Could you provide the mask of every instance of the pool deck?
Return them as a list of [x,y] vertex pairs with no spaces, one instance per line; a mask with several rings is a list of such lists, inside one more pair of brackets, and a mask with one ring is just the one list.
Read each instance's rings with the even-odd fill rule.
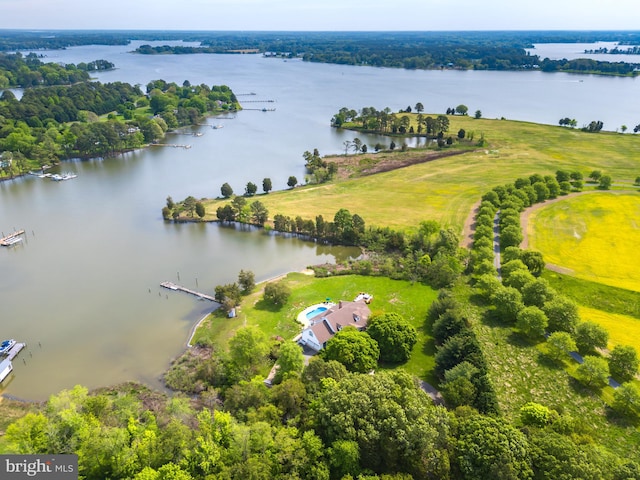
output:
[[297,321],[305,328],[310,326],[309,319],[306,315],[310,312],[320,307],[325,307],[328,309],[335,305],[335,303],[329,302],[325,302],[321,303],[315,304],[304,309],[297,317]]

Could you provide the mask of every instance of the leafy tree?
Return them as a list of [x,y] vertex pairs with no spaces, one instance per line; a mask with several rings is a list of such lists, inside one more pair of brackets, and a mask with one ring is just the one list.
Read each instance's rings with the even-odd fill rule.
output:
[[223,198],[230,198],[233,194],[233,190],[229,184],[228,183],[224,183],[221,188],[221,194]]
[[608,359],[609,369],[611,374],[614,379],[621,383],[631,381],[638,372],[640,361],[637,353],[634,347],[625,345],[617,345],[611,351]]
[[533,476],[526,437],[504,419],[475,415],[465,418],[461,418],[459,422],[457,439],[454,444],[452,459],[455,467],[454,478],[473,480],[482,479],[510,480],[515,479],[529,479]]
[[557,362],[568,356],[569,352],[575,351],[577,347],[574,340],[569,333],[562,331],[558,331],[551,334],[547,339],[547,348],[549,356]]
[[618,412],[626,416],[638,418],[640,415],[640,387],[636,384],[632,382],[626,382],[614,390],[614,399],[613,408]]
[[555,298],[556,292],[544,278],[538,278],[523,287],[522,292],[522,298],[525,304],[536,306],[539,308],[543,308],[545,303]]
[[221,304],[230,306],[230,308],[225,309],[228,311],[239,304],[241,300],[241,293],[238,284],[232,283],[233,284],[220,285],[215,287],[215,292],[214,297],[217,302]]
[[482,117],[482,113],[481,110],[476,110],[474,116],[475,119],[480,119]]
[[510,246],[519,246],[523,239],[523,235],[519,226],[510,225],[500,230],[500,244],[503,249]]
[[552,415],[552,411],[546,406],[533,402],[528,402],[520,408],[520,419],[524,425],[531,425],[539,427],[543,427],[551,421]]
[[542,309],[546,315],[549,321],[548,328],[550,332],[562,331],[570,333],[574,333],[579,320],[578,306],[574,301],[563,295],[556,295],[542,305]]
[[602,175],[599,180],[599,183],[598,188],[602,190],[609,190],[612,184],[612,180],[611,176],[607,175]]
[[380,350],[376,341],[369,336],[366,332],[361,332],[353,327],[344,327],[333,336],[327,343],[321,354],[325,360],[335,360],[343,364],[349,371],[354,372],[366,373],[372,370],[376,367],[380,354]]
[[543,257],[541,253],[536,251],[528,250],[523,250],[520,256],[520,258],[522,261],[533,275],[538,276],[542,273],[545,267],[545,262]]
[[[449,422],[445,409],[434,408],[429,398],[416,388],[413,380],[408,374],[400,372],[380,372],[375,375],[348,375],[337,382],[328,382],[311,407],[310,416],[313,424],[323,426],[318,432],[326,445],[334,446],[336,441],[357,442],[361,469],[365,468],[377,473],[397,472],[409,474],[414,478],[448,478],[447,445]],[[348,457],[353,461],[356,450],[350,447]],[[334,472],[338,473],[334,464]]]
[[229,355],[234,364],[240,368],[253,371],[262,365],[269,351],[269,346],[265,335],[257,326],[246,326],[237,330],[235,334],[229,341]]
[[296,177],[294,176],[289,176],[287,183],[287,184],[290,188],[294,188],[298,183],[298,181]]
[[495,308],[495,312],[498,317],[505,322],[514,323],[516,320],[518,312],[524,308],[524,304],[522,300],[522,296],[519,291],[512,287],[501,287],[491,297],[491,301]]
[[415,104],[415,109],[417,113],[422,113],[424,111],[424,107],[422,103],[420,102],[419,102]]
[[582,353],[587,353],[592,352],[597,348],[606,348],[608,341],[608,331],[598,324],[586,321],[578,324],[576,328],[575,339],[578,350]]
[[284,282],[280,281],[281,282],[270,282],[265,286],[264,293],[264,300],[274,305],[279,306],[284,305],[287,301],[291,293],[290,289]]
[[586,355],[583,360],[583,363],[578,366],[576,370],[576,375],[579,381],[589,387],[601,388],[608,384],[609,369],[606,359],[599,357]]
[[278,358],[278,368],[273,382],[277,384],[282,382],[282,380],[292,376],[299,376],[304,368],[304,357],[301,347],[296,343],[292,341],[286,341],[279,347]]
[[461,115],[467,115],[468,109],[469,108],[465,105],[461,104],[455,108],[455,112]]
[[543,336],[546,330],[548,323],[547,317],[542,310],[535,306],[530,306],[524,308],[518,312],[517,317],[516,327],[528,337],[531,338],[538,338]]
[[461,128],[461,130],[460,128],[457,134],[457,137],[460,139],[464,139],[466,134],[466,132],[465,130]]
[[591,178],[594,182],[598,182],[602,176],[602,172],[599,170],[594,170],[589,174],[589,178]]
[[478,368],[467,361],[463,361],[450,369],[444,372],[444,382],[441,383],[440,389],[449,407],[453,408],[464,405],[473,405],[478,393],[473,381],[480,372]]
[[474,365],[482,371],[486,371],[486,365],[479,343],[471,331],[465,331],[447,339],[443,345],[438,348],[435,358],[435,372],[440,378],[444,377],[444,372],[454,367],[461,362],[466,361]]
[[205,208],[202,202],[198,201],[195,205],[195,211],[199,218],[203,219],[206,213]]
[[385,313],[387,314],[377,315],[369,319],[367,327],[367,332],[378,344],[380,352],[380,360],[384,362],[397,363],[405,362],[410,358],[412,349],[417,341],[417,333],[415,328],[399,314],[395,313]]
[[256,200],[250,204],[251,217],[253,222],[258,225],[263,226],[268,219],[268,211],[264,204],[258,200]]
[[441,345],[449,338],[468,329],[469,327],[468,321],[462,316],[460,312],[455,309],[449,309],[440,315],[433,324],[432,328],[432,332],[436,345]]
[[337,381],[345,377],[348,373],[344,365],[334,360],[326,361],[321,356],[313,356],[302,372],[302,379],[310,393],[322,389],[322,379],[331,379]]
[[248,182],[245,188],[245,196],[252,196],[256,194],[257,190],[257,185],[252,182]]
[[183,205],[184,209],[185,209],[190,217],[193,217],[194,213],[196,209],[196,200],[193,196],[189,196],[184,200]]
[[246,295],[250,293],[255,287],[255,275],[252,271],[248,270],[240,270],[238,277],[238,283],[242,293]]
[[263,191],[265,194],[270,192],[272,189],[272,182],[270,178],[264,178],[262,183],[263,189]]

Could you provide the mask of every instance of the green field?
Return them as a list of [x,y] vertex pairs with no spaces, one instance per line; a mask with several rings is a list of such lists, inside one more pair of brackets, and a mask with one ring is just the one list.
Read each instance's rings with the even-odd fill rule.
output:
[[269,337],[280,336],[286,339],[291,339],[301,332],[301,327],[296,321],[297,316],[304,308],[331,298],[333,302],[341,299],[352,300],[362,291],[372,294],[374,298],[370,306],[373,314],[395,312],[400,314],[418,330],[418,341],[413,350],[411,359],[401,367],[419,377],[432,383],[434,382],[433,373],[435,347],[431,338],[423,328],[429,306],[437,296],[437,292],[431,288],[417,283],[393,280],[383,277],[373,277],[348,275],[329,278],[318,278],[300,273],[289,273],[284,280],[291,289],[292,293],[287,303],[279,310],[263,302],[261,288],[244,299],[236,318],[228,319],[220,312],[214,312],[198,329],[194,338],[194,342],[206,340],[225,350],[229,340],[237,329],[245,325],[256,325]]
[[544,207],[532,213],[529,219],[529,247],[542,252],[547,262],[567,268],[577,277],[640,292],[640,257],[635,249],[640,242],[640,196],[636,193],[627,194],[608,192],[602,192],[570,198]]
[[473,305],[471,287],[460,285],[454,290],[458,300],[469,307],[467,315],[471,320],[489,367],[489,375],[495,388],[502,413],[511,421],[518,422],[520,408],[528,402],[536,402],[556,410],[564,416],[572,418],[583,432],[585,441],[590,437],[620,455],[635,459],[640,453],[640,430],[637,425],[621,422],[611,421],[608,415],[609,410],[603,398],[610,400],[611,394],[610,387],[603,389],[602,396],[597,392],[581,386],[571,375],[578,364],[569,358],[561,365],[552,362],[545,355],[546,347],[544,342],[532,343],[515,331],[512,326],[496,322],[485,315],[484,309]]
[[[368,224],[403,229],[413,229],[421,220],[432,219],[461,230],[473,204],[489,189],[500,184],[511,183],[518,177],[535,173],[552,174],[561,168],[581,171],[585,177],[594,169],[599,169],[612,176],[615,183],[632,183],[640,173],[640,167],[635,159],[640,158],[640,137],[629,134],[624,135],[608,132],[593,134],[561,127],[506,120],[475,119],[468,117],[450,116],[450,132],[454,137],[460,127],[473,134],[476,141],[483,134],[489,143],[488,147],[462,154],[375,175],[342,180],[327,184],[306,186],[254,197],[267,205],[271,218],[278,213],[294,217],[299,215],[306,219],[313,219],[319,214],[331,219],[339,208],[347,208],[363,217]],[[219,201],[205,201],[208,219],[214,219]],[[362,154],[362,161],[375,158],[375,154]],[[236,192],[244,190],[244,186],[232,185]],[[261,184],[262,179],[253,179],[254,183]]]

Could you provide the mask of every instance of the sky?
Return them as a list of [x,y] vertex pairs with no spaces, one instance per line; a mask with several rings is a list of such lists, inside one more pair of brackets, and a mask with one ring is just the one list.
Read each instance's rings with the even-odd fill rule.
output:
[[463,0],[204,0],[0,0],[0,29],[135,29],[158,30],[248,30],[343,31],[406,30],[417,31],[440,30],[640,30],[640,2],[636,0],[618,0],[611,2],[594,0]]

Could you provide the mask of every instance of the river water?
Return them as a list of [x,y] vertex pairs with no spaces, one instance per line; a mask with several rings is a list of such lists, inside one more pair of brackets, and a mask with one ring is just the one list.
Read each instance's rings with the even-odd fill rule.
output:
[[[270,177],[276,189],[285,188],[288,175],[304,176],[302,153],[317,147],[322,154],[337,153],[356,135],[329,128],[330,117],[342,106],[357,109],[366,106],[396,110],[422,102],[427,112],[440,112],[464,102],[472,113],[479,108],[485,117],[519,119],[553,124],[567,115],[582,124],[598,118],[611,130],[622,124],[633,126],[640,122],[638,115],[640,80],[534,72],[414,71],[306,63],[298,60],[268,59],[254,55],[139,56],[130,53],[141,41],[128,46],[90,46],[43,52],[49,61],[74,62],[104,59],[114,62],[118,69],[96,75],[101,82],[120,81],[144,85],[153,80],[229,85],[248,109],[228,118],[208,120],[225,128],[196,127],[204,136],[171,136],[170,143],[191,144],[191,149],[153,147],[115,158],[63,163],[60,170],[78,173],[77,179],[59,183],[34,177],[0,183],[0,230],[6,234],[18,227],[28,231],[23,245],[0,250],[0,337],[26,341],[30,347],[14,361],[15,373],[1,392],[35,401],[78,383],[96,387],[134,379],[159,387],[158,377],[184,347],[190,329],[212,306],[186,295],[160,290],[159,283],[167,279],[211,294],[215,285],[234,281],[240,268],[253,270],[259,281],[312,264],[353,255],[354,249],[331,248],[257,231],[243,232],[213,224],[169,224],[162,221],[160,213],[168,194],[176,199],[218,196],[224,181],[241,193],[249,180],[260,186],[264,177]],[[359,135],[371,146],[380,139]],[[274,112],[261,112],[261,107],[276,108]]]

